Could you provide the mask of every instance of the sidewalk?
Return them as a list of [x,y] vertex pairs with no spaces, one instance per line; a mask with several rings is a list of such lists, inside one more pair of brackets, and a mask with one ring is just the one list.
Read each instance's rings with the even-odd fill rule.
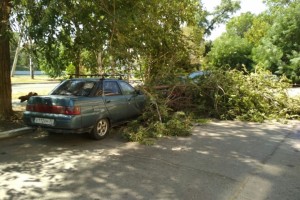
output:
[[35,131],[35,129],[34,128],[26,127],[22,127],[24,128],[19,128],[7,131],[0,132],[0,140],[5,138],[9,138],[14,137],[28,133]]

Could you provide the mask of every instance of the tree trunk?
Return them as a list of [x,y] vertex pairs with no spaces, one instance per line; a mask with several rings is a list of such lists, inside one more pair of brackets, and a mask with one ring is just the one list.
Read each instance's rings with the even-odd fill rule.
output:
[[32,60],[32,52],[33,54],[32,47],[32,41],[30,37],[29,39],[29,49],[30,47],[29,56],[29,61],[30,71],[30,75],[31,79],[34,79],[34,66]]
[[103,60],[102,56],[102,52],[99,52],[97,56],[98,71],[99,74],[104,74]]
[[18,44],[16,50],[14,58],[13,65],[11,71],[11,77],[14,77],[15,71],[17,64],[18,59],[21,48],[21,42],[22,38],[23,37],[19,36]]
[[76,51],[78,52],[75,54],[77,54],[75,64],[75,77],[78,78],[80,74],[80,62],[81,64],[80,57],[80,51]]
[[29,57],[29,61],[30,71],[30,75],[31,79],[34,79],[34,67],[32,61],[32,56],[30,53]]
[[9,119],[13,112],[12,111],[12,101],[11,103],[12,98],[11,91],[10,64],[10,58],[9,39],[10,41],[9,32],[9,20],[11,1],[9,0],[1,0],[0,5],[0,71],[1,69],[0,78],[0,119]]

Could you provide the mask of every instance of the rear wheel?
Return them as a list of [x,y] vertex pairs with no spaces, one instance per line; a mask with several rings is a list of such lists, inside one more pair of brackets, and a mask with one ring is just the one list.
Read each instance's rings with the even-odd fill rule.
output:
[[90,134],[91,134],[92,138],[97,139],[95,140],[100,140],[104,138],[108,135],[110,129],[110,125],[108,119],[100,119],[95,125]]

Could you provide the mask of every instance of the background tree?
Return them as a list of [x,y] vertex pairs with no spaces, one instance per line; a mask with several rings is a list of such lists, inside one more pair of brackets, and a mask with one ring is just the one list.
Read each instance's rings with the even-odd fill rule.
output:
[[252,26],[255,15],[248,13],[244,13],[239,16],[232,18],[226,25],[226,32],[212,43],[211,51],[207,54],[208,66],[215,68],[225,67],[229,69],[237,69],[242,70],[245,68],[251,71],[253,62],[251,58],[251,54],[253,46],[247,39],[245,36]]
[[[18,19],[26,19],[27,23],[26,32],[28,36],[34,40],[36,56],[42,69],[53,77],[59,76],[67,66],[74,66],[77,74],[81,68],[88,68],[92,71],[111,72],[123,71],[130,74],[132,70],[138,70],[145,80],[151,82],[155,78],[162,80],[159,76],[176,72],[189,70],[190,66],[200,62],[199,51],[203,51],[201,37],[202,39],[204,28],[208,34],[217,24],[229,19],[231,13],[239,9],[239,2],[228,0],[223,0],[213,13],[208,13],[204,11],[198,1],[194,0],[175,1],[171,3],[167,0],[146,2],[142,0],[133,1],[107,0],[97,2],[77,1],[68,0],[59,2],[49,1],[38,1],[34,0],[22,1],[15,0],[23,11],[18,13]],[[90,58],[97,61],[97,66],[83,66],[88,62],[83,62],[83,52],[88,52]],[[184,25],[190,28],[188,36],[183,29]],[[206,20],[207,16],[212,16],[212,20]]]
[[258,46],[264,37],[265,37],[269,30],[271,26],[272,22],[272,17],[269,15],[265,13],[263,13],[259,15],[254,17],[252,23],[251,27],[244,33],[244,37],[251,43],[255,46]]
[[[132,66],[138,66],[145,76],[145,80],[150,80],[158,75],[164,74],[159,71],[166,70],[163,72],[173,72],[174,67],[186,65],[190,62],[189,50],[192,49],[188,45],[193,39],[196,34],[190,34],[190,38],[185,36],[182,29],[184,25],[192,27],[196,30],[198,21],[197,14],[201,12],[201,8],[198,1],[173,1],[171,5],[168,0],[145,2],[144,0],[132,1],[123,1],[119,0],[94,2],[80,1],[75,2],[70,0],[61,2],[45,1],[24,1],[22,6],[28,10],[23,17],[27,17],[31,25],[27,27],[27,32],[34,41],[38,49],[39,60],[43,63],[42,68],[55,77],[71,64],[75,66],[75,72],[78,73],[83,64],[82,52],[88,51],[90,56],[95,56],[99,66],[94,66],[93,72],[98,67],[98,71],[107,72],[125,71],[128,73]],[[201,31],[197,32],[201,34],[197,38],[202,37]]]
[[207,54],[208,59],[208,63],[210,67],[215,68],[220,68],[235,69],[242,70],[246,68],[247,70],[251,70],[252,66],[252,61],[251,57],[252,45],[244,38],[242,38],[236,35],[224,34],[222,36],[214,41],[211,51]]
[[228,22],[226,25],[226,31],[227,33],[232,35],[236,35],[240,37],[244,38],[246,33],[248,32],[248,30],[252,28],[254,19],[255,19],[255,15],[249,12],[245,12],[247,13],[243,13],[239,16],[235,17],[228,21]]
[[240,9],[240,1],[225,0],[221,0],[221,1],[220,5],[216,6],[216,8],[211,12],[204,11],[204,19],[200,21],[200,25],[204,27],[205,27],[205,34],[210,35],[212,30],[218,25],[221,24],[225,23],[230,19],[232,14],[236,12],[236,11]]
[[300,0],[267,0],[266,2],[269,7],[267,11],[257,16],[250,13],[243,13],[239,16],[233,18],[226,24],[226,33],[212,43],[211,51],[208,55],[207,59],[210,64],[216,67],[225,66],[231,66],[231,68],[240,68],[241,64],[246,66],[250,70],[257,65],[269,70],[273,73],[280,75],[284,74],[294,82],[300,82],[299,74],[300,68],[299,64],[300,36]]
[[300,47],[300,1],[298,0],[289,1],[269,0],[267,4],[273,7],[270,7],[270,12],[272,19],[272,24],[263,39],[259,46],[256,47],[253,52],[253,56],[256,63],[266,68],[271,70],[272,72],[280,75],[284,74],[295,82],[300,82],[300,66],[298,60],[300,59],[299,55]]

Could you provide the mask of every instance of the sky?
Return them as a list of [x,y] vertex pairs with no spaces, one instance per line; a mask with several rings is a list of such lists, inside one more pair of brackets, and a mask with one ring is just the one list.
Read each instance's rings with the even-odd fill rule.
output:
[[[236,16],[240,15],[242,13],[249,12],[247,11],[254,13],[254,14],[258,14],[263,11],[266,10],[266,6],[263,4],[262,0],[240,0],[241,4],[241,9],[234,15]],[[208,11],[212,11],[214,7],[215,7],[220,4],[221,0],[202,0],[202,2],[204,6]],[[212,33],[208,38],[208,39],[213,40],[217,37],[221,35],[225,30],[225,25],[220,25],[220,26],[215,28],[215,29]]]

